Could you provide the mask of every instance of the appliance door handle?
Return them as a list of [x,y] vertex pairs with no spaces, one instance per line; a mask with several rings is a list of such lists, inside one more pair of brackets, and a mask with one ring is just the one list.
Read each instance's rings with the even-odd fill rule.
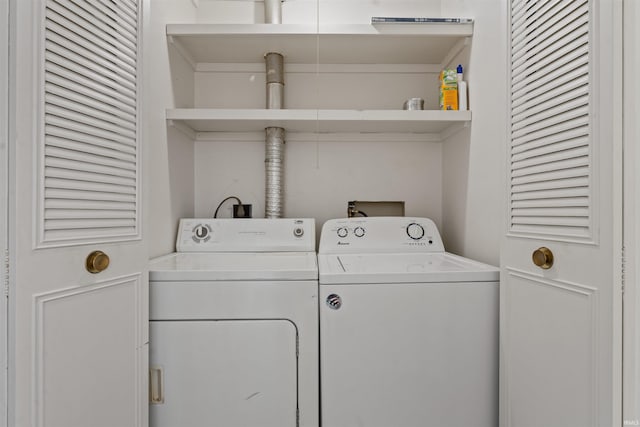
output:
[[149,395],[151,404],[164,404],[164,383],[163,379],[164,375],[162,367],[151,367],[149,370]]

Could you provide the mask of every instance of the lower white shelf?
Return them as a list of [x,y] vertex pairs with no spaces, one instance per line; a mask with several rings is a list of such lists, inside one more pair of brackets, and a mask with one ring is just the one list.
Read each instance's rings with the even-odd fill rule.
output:
[[210,132],[251,132],[260,131],[267,127],[281,127],[290,132],[349,133],[421,133],[442,135],[471,121],[471,111],[409,110],[337,110],[291,109],[274,110],[260,109],[168,109],[165,114],[169,124],[178,125],[195,133]]

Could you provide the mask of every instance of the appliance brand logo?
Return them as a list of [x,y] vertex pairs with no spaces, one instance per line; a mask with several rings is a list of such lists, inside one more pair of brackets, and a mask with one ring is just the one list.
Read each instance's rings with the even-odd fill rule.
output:
[[336,294],[332,294],[327,297],[326,302],[326,303],[330,308],[335,310],[340,309],[341,305],[342,305],[342,301],[340,296]]
[[351,243],[347,242],[338,241],[337,244],[338,245],[348,245]]

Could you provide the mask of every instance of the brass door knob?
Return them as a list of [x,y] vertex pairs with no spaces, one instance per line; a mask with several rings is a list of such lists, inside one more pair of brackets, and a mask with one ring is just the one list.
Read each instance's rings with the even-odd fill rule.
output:
[[87,256],[85,265],[88,272],[94,274],[99,273],[106,269],[109,265],[110,260],[108,255],[101,251],[97,250],[92,252]]
[[532,260],[535,265],[543,269],[548,269],[552,267],[554,260],[553,254],[551,250],[546,247],[540,247],[533,252],[532,256]]

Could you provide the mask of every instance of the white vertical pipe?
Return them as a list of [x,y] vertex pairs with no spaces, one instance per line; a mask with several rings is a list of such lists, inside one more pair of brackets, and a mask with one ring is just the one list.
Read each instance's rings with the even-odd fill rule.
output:
[[281,7],[281,0],[264,0],[264,9],[265,23],[272,24],[282,24]]
[[283,56],[278,53],[270,52],[265,55],[266,71],[266,109],[280,109],[284,108],[284,75]]

